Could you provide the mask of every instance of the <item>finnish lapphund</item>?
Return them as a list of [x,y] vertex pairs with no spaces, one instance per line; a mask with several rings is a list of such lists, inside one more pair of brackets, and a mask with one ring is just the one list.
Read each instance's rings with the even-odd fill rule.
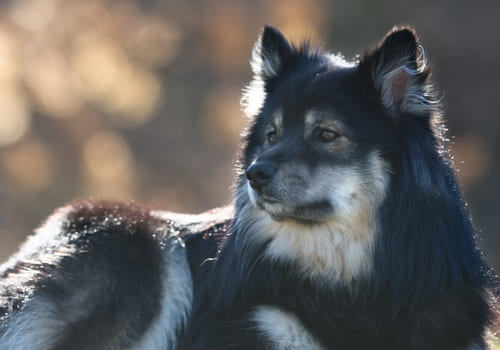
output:
[[471,222],[458,187],[447,149],[439,100],[432,86],[424,52],[412,28],[396,27],[375,47],[354,63],[306,44],[294,46],[277,30],[267,26],[255,45],[251,61],[254,77],[241,99],[250,121],[244,137],[237,167],[234,205],[199,215],[190,215],[150,210],[131,203],[79,201],[57,210],[0,270],[0,350],[111,349],[207,350],[211,349],[342,350],[487,350],[486,334],[493,316],[491,299],[496,280],[477,247]]

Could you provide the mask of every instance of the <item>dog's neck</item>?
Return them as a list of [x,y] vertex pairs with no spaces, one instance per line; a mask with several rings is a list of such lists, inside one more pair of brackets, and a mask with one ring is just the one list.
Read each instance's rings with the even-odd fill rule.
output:
[[331,287],[339,284],[349,287],[358,281],[366,278],[371,274],[373,262],[373,248],[377,225],[372,215],[362,217],[354,215],[343,221],[331,221],[314,224],[308,224],[291,221],[276,221],[267,213],[248,204],[236,218],[234,228],[235,232],[234,239],[240,241],[242,246],[249,247],[253,246],[260,247],[262,258],[273,264],[285,264],[293,266],[295,273],[298,277]]

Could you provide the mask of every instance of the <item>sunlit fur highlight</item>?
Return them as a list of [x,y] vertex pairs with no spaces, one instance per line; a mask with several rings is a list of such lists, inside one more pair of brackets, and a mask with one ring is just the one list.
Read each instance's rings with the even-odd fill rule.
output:
[[[66,319],[59,319],[54,312],[50,305],[36,295],[32,295],[35,286],[25,288],[25,303],[31,302],[21,312],[8,320],[6,331],[0,335],[0,349],[49,349],[57,344],[60,339],[62,329],[66,327],[69,320],[80,317],[86,313],[86,309],[76,310],[72,315],[68,314]],[[13,269],[23,255],[34,256],[40,260],[25,261],[25,263],[39,265],[43,262],[56,266],[63,257],[71,255],[75,250],[65,245],[69,238],[59,235],[65,223],[66,217],[71,208],[65,207],[56,211],[23,245],[17,253],[1,266],[1,271],[7,271]],[[26,268],[10,273],[9,277],[12,284],[24,285],[28,281],[32,282],[39,279],[38,270]],[[84,291],[74,295],[73,300],[77,301],[92,297],[89,293]],[[36,254],[42,246],[51,247],[41,256]],[[13,305],[8,312],[14,312]],[[4,292],[0,290],[0,296]]]
[[241,104],[246,115],[249,116],[254,116],[259,113],[266,95],[265,88],[265,80],[274,77],[278,74],[281,63],[278,55],[274,52],[265,52],[262,46],[262,36],[256,42],[253,48],[250,62],[253,74],[253,78],[246,88],[244,90],[241,100]]
[[260,306],[252,313],[251,318],[259,332],[265,335],[269,342],[273,344],[273,350],[326,350],[322,345],[317,342],[296,316],[291,313],[284,311],[274,307],[264,306]]

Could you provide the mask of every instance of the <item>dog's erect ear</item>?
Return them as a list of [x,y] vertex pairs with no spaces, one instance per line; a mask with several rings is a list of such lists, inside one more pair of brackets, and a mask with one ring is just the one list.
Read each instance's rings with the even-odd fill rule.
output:
[[254,46],[252,54],[251,64],[254,75],[253,79],[244,91],[241,101],[242,106],[247,116],[252,117],[256,116],[260,111],[263,105],[266,94],[266,88],[269,82],[280,74],[289,58],[293,55],[292,47],[280,32],[276,29],[270,26],[266,26]]
[[409,113],[421,116],[428,116],[435,104],[429,81],[429,70],[426,66],[426,61],[424,52],[413,29],[405,27],[394,27],[374,50],[366,54],[360,63],[360,69],[372,83],[382,104],[391,114],[404,113]]
[[291,46],[281,33],[276,29],[271,26],[266,26],[254,46],[252,56],[251,64],[254,74],[264,81],[268,80],[278,75],[286,59],[292,52]]

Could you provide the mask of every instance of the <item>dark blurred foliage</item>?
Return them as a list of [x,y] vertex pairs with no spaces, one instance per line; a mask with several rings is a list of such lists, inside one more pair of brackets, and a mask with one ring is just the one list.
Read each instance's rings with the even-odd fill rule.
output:
[[500,82],[500,1],[426,0],[410,2],[394,0],[356,0],[352,1],[200,0],[17,0],[0,2],[0,261],[5,259],[17,246],[52,210],[76,197],[135,199],[159,208],[178,211],[197,212],[231,201],[232,167],[240,133],[245,124],[239,104],[241,90],[250,78],[249,59],[252,45],[264,23],[274,24],[293,40],[308,38],[350,58],[376,42],[395,24],[409,24],[416,27],[435,71],[435,82],[444,93],[445,109],[458,176],[475,221],[485,253],[491,264],[499,267],[500,178],[500,98],[497,87]]

